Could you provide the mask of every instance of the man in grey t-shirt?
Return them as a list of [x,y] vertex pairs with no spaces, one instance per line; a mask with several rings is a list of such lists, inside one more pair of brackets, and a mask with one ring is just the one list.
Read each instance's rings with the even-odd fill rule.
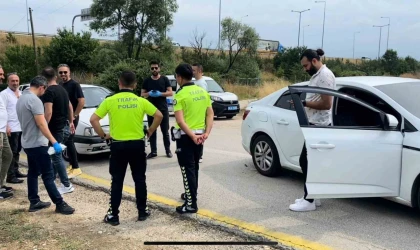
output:
[[60,154],[62,150],[61,146],[52,135],[48,128],[48,125],[44,116],[44,106],[39,96],[43,95],[47,86],[47,81],[45,77],[38,76],[30,81],[30,87],[25,90],[19,99],[16,105],[16,109],[18,117],[22,130],[22,135],[21,142],[28,159],[28,174],[27,178],[28,190],[28,196],[30,203],[29,212],[33,212],[47,208],[52,204],[49,202],[42,202],[38,194],[38,176],[40,172],[47,191],[51,199],[56,206],[56,212],[63,214],[73,214],[75,210],[64,201],[56,187],[54,181],[55,177],[53,168],[50,157],[48,153],[48,141],[50,141],[54,148],[56,154]]

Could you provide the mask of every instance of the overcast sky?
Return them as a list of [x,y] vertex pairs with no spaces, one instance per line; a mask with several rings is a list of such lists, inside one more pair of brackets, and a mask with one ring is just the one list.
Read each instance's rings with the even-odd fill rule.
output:
[[[376,58],[378,53],[379,37],[379,29],[371,26],[388,24],[388,19],[381,19],[381,16],[391,17],[389,48],[397,50],[400,56],[410,55],[420,60],[420,20],[418,12],[420,8],[420,0],[327,0],[324,45],[326,56],[333,57],[346,57],[351,58],[353,54],[353,32],[361,31],[356,36],[356,44],[355,57],[365,57]],[[303,44],[303,26],[311,25],[305,28],[305,45],[312,48],[321,47],[324,3],[315,3],[315,0],[222,0],[222,18],[229,16],[242,21],[256,29],[262,39],[279,41],[284,47],[297,46],[298,42],[299,14],[290,12],[310,9],[310,11],[302,13],[302,23],[300,44]],[[178,0],[179,9],[174,18],[174,24],[168,34],[176,42],[188,46],[195,28],[207,32],[207,42],[216,47],[218,39],[219,0]],[[81,9],[90,7],[92,0],[27,0],[29,6],[34,9],[33,16],[36,33],[54,34],[59,27],[66,27],[70,28],[73,16],[80,13]],[[25,4],[26,0],[0,0],[0,30],[27,31]],[[383,27],[382,32],[381,55],[386,51],[388,27]],[[81,22],[78,17],[75,22],[75,31],[89,30],[86,22]],[[99,37],[96,33],[92,33],[94,37]]]

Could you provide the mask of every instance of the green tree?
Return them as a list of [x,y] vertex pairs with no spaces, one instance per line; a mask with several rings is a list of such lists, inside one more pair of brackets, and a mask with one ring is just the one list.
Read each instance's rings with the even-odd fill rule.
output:
[[99,46],[99,42],[96,40],[91,38],[91,33],[87,32],[73,34],[71,30],[62,29],[58,29],[58,34],[51,41],[49,45],[45,49],[45,54],[47,58],[47,62],[51,64],[54,67],[58,66],[59,64],[64,63],[68,65],[74,71],[79,71],[86,72],[89,68],[89,62],[93,56],[94,52]]
[[127,48],[127,54],[129,58],[139,59],[140,55],[145,43],[158,44],[161,40],[165,40],[165,35],[168,28],[173,22],[173,13],[177,12],[178,6],[175,0],[132,0],[128,1],[124,0],[94,0],[91,6],[91,15],[95,20],[89,25],[94,31],[106,33],[109,28],[115,33],[115,28],[119,23],[123,32],[122,38]]
[[[6,49],[4,61],[2,65],[6,74],[8,73],[15,72],[19,75],[20,81],[22,83],[28,83],[31,79],[37,75],[37,70],[35,62],[35,57],[34,52],[32,46],[22,45],[14,45],[16,46],[11,46]],[[38,50],[38,59],[42,60],[41,56],[41,52],[42,51]]]
[[387,50],[385,54],[383,55],[382,60],[383,67],[385,71],[386,72],[394,76],[396,76],[400,74],[399,69],[399,60],[398,55],[396,51],[391,49],[392,50]]
[[250,55],[255,55],[258,44],[259,36],[254,28],[243,24],[228,17],[223,20],[221,24],[222,28],[221,37],[222,42],[227,42],[228,50],[228,65],[225,73],[229,73],[233,66],[237,58],[242,52],[246,51]]
[[300,57],[303,52],[308,48],[305,47],[290,47],[285,49],[281,52],[277,53],[273,60],[275,69],[276,69],[278,73],[281,67],[282,71],[280,71],[285,78],[289,80],[294,81],[301,79],[305,76],[306,72],[305,73],[300,63]]
[[104,47],[100,47],[95,50],[92,56],[90,61],[88,62],[89,68],[93,74],[100,73],[104,71],[111,66],[117,63],[122,59],[123,59],[118,52],[109,48]]

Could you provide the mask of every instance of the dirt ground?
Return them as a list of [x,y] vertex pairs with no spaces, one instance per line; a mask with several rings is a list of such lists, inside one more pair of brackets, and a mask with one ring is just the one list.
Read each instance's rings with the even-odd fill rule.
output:
[[[54,204],[48,209],[32,213],[28,213],[29,203],[27,196],[26,181],[22,184],[12,186],[15,188],[14,197],[0,202],[0,249],[33,249],[66,249],[70,250],[77,249],[111,249],[115,250],[142,249],[272,249],[267,246],[174,246],[145,246],[143,241],[251,241],[189,220],[185,220],[180,216],[173,216],[154,209],[152,211],[152,216],[147,220],[143,222],[136,221],[137,211],[133,202],[123,200],[120,211],[120,225],[115,227],[106,224],[102,221],[108,206],[109,195],[100,191],[95,191],[76,185],[73,193],[64,195],[65,201],[76,209],[75,215],[64,215],[56,214]],[[43,201],[50,201],[41,180],[39,194]]]

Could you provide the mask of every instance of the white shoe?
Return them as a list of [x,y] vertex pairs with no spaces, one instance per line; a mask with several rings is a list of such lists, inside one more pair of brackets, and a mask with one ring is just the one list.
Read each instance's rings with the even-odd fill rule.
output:
[[62,195],[68,193],[70,193],[74,191],[74,188],[72,184],[70,182],[70,186],[69,187],[65,187],[62,183],[61,186],[62,187],[58,188],[59,193]]
[[202,157],[201,159],[200,157],[199,163],[202,163],[203,161]]
[[[315,199],[315,205],[318,207],[322,206],[321,205],[321,200],[319,199]],[[295,200],[295,204],[300,202],[305,199],[303,198],[303,196],[302,198],[298,199]]]
[[305,200],[301,200],[300,202],[293,204],[289,206],[289,209],[293,211],[300,212],[312,211],[316,210],[316,207],[315,202],[311,203]]

